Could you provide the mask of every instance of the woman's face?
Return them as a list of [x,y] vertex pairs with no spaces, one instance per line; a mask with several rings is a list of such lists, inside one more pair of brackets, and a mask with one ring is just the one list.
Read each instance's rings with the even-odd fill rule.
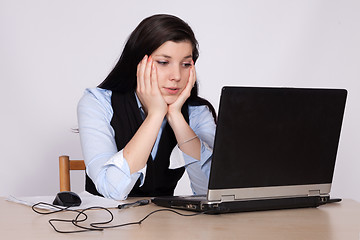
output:
[[188,41],[176,42],[168,41],[163,44],[150,55],[155,63],[157,71],[159,89],[166,103],[170,105],[170,104],[174,103],[180,94],[185,88],[189,78],[189,74],[190,68],[192,64],[192,44]]

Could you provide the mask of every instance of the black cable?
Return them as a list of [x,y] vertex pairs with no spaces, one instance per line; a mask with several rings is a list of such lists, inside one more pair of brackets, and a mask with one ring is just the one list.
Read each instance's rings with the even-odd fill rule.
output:
[[[71,206],[66,207],[62,207],[55,205],[43,202],[39,202],[33,205],[32,206],[32,210],[37,213],[40,214],[45,215],[52,214],[54,213],[68,210]],[[57,210],[56,210],[48,212],[41,212],[37,210],[36,209],[37,205],[38,207],[39,205],[43,205],[53,207],[51,208],[59,209]],[[75,210],[69,210],[70,211],[77,211]]]
[[[106,226],[98,226],[103,225],[111,223],[114,219],[113,215],[109,209],[102,207],[91,207],[81,210],[82,211],[77,210],[69,209],[71,207],[65,207],[65,208],[42,202],[37,203],[32,206],[33,211],[39,214],[46,215],[64,211],[74,212],[78,213],[74,219],[50,219],[48,222],[56,232],[61,233],[76,233],[92,231],[102,231],[105,229],[115,228],[127,226],[132,225],[139,225],[152,215],[159,212],[166,212],[164,211],[171,212],[177,214],[181,216],[194,216],[204,214],[204,212],[200,212],[188,214],[184,214],[176,211],[172,209],[159,209],[151,212],[144,217],[140,220],[135,222],[130,222],[116,225]],[[103,210],[109,213],[111,219],[101,222],[97,222],[88,224],[92,227],[86,227],[78,224],[84,222],[89,218],[85,212],[91,210],[96,210],[94,209]],[[66,231],[58,230],[54,224],[54,222],[64,222],[71,223],[75,226],[83,230]],[[43,212],[36,210],[36,206],[43,205],[50,206],[58,210],[47,212]],[[79,220],[80,216],[84,216],[84,218]]]
[[[93,226],[93,224],[107,224],[112,222],[114,218],[114,217],[110,210],[106,208],[102,207],[88,207],[90,208],[82,209],[84,210],[78,212],[78,214],[72,222],[74,226],[87,230],[93,231],[94,230],[102,231],[104,229],[102,228]],[[78,224],[78,222],[82,222],[84,222],[80,220],[80,221],[77,219],[83,214],[87,215],[84,212],[91,210],[92,210],[96,209],[104,210],[109,213],[110,216],[110,220],[104,221],[105,222],[91,223],[89,225],[94,228],[91,228],[85,227]]]
[[[88,218],[88,216],[82,211],[77,210],[69,209],[71,206],[66,207],[62,207],[47,203],[43,202],[38,202],[40,203],[37,203],[32,206],[32,210],[37,213],[43,215],[47,215],[59,212],[65,211],[70,212],[74,212],[78,213],[75,219],[49,219],[48,221],[49,223],[56,232],[61,233],[75,233],[91,231],[102,231],[102,229],[95,228],[91,228],[83,227],[77,224],[79,222],[85,222]],[[69,231],[62,231],[57,229],[53,223],[54,222],[64,222],[71,223],[76,226],[83,229],[85,230]],[[37,205],[38,206],[41,205],[49,206],[59,210],[56,210],[48,212],[42,212],[36,209]],[[79,220],[79,216],[81,216],[82,214],[85,218]]]
[[116,225],[99,227],[95,225],[101,224],[103,223],[91,223],[90,226],[97,228],[104,229],[113,228],[122,227],[130,225],[139,225],[149,217],[154,214],[160,212],[168,211],[169,212],[175,213],[181,216],[194,216],[199,215],[204,213],[200,212],[191,214],[183,214],[174,210],[170,209],[159,209],[154,211],[153,211],[148,214],[143,218],[140,220],[136,222],[132,222]]

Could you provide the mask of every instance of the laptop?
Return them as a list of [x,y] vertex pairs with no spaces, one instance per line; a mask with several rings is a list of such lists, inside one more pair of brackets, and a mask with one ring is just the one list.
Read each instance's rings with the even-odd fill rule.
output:
[[347,93],[346,89],[248,87],[224,86],[221,92],[217,123],[207,195],[201,196],[184,196],[156,197],[151,200],[159,206],[210,213],[222,213],[312,207],[317,207],[323,204],[342,200],[330,198],[330,193],[344,112]]

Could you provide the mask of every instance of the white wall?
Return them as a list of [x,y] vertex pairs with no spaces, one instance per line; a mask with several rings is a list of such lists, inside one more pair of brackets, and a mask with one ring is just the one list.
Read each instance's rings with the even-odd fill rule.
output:
[[[68,154],[75,158],[82,158],[78,135],[70,130],[77,127],[76,105],[86,87],[94,87],[104,79],[115,63],[129,34],[143,18],[156,13],[170,13],[180,16],[193,27],[200,44],[200,58],[197,65],[200,93],[218,107],[220,89],[224,85],[316,87],[347,88],[349,93],[334,179],[333,196],[360,200],[359,150],[360,94],[360,0],[297,0],[187,1],[115,1],[65,0],[60,1],[38,0],[0,0],[0,70],[1,92],[0,96],[1,114],[1,140],[0,195],[49,195],[58,192],[58,154]],[[83,187],[83,175],[74,174],[73,191],[81,191]],[[182,186],[178,192],[188,191]]]

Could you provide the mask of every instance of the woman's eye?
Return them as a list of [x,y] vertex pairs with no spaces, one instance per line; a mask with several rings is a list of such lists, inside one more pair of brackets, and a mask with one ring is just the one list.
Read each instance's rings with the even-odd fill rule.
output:
[[182,65],[187,68],[192,66],[192,64],[190,63],[183,63]]
[[169,63],[166,61],[157,61],[157,63],[161,65],[165,65]]

